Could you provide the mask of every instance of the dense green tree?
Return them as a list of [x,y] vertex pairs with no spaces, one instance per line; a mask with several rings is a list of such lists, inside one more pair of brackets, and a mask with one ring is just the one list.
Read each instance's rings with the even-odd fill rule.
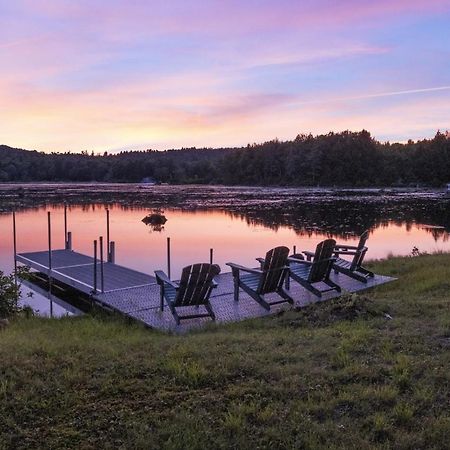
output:
[[48,154],[0,146],[0,182],[17,181],[80,181],[135,182],[150,178],[163,183],[210,183],[256,185],[328,186],[417,185],[439,186],[450,181],[450,134],[438,132],[434,138],[404,143],[381,143],[372,138],[368,131],[358,132],[329,133],[324,135],[301,134],[291,141],[272,140],[261,144],[254,144],[241,148],[198,149],[194,148],[163,151],[124,151],[114,155],[108,151],[98,156],[87,150],[79,154],[69,152]]

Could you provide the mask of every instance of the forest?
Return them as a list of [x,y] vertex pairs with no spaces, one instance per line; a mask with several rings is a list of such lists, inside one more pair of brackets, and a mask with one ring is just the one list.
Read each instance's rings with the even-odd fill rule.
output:
[[382,143],[373,138],[367,130],[356,132],[347,131],[314,136],[310,134],[300,134],[294,140],[286,141],[274,140],[239,148],[191,148],[161,151],[151,150],[96,154],[86,151],[79,153],[66,152],[48,153],[16,149],[0,144],[0,182],[65,181],[131,182],[152,181],[158,183],[183,184],[210,184],[276,186],[332,186],[355,187],[380,186],[441,186],[450,181],[450,132],[437,132],[434,138],[404,143]]

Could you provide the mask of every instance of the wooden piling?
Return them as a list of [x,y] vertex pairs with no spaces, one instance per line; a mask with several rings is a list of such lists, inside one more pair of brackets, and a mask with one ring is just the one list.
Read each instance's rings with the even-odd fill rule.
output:
[[111,241],[109,247],[109,261],[107,262],[114,263],[115,263],[115,242],[113,241]]
[[65,202],[64,207],[64,237],[65,249],[68,249],[68,236],[67,217],[67,205]]
[[168,276],[170,279],[171,275],[171,252],[170,237],[167,237],[167,268]]
[[50,304],[50,313],[51,317],[53,316],[53,312],[52,291],[52,251],[51,228],[51,212],[49,211],[47,212],[48,224],[48,265],[49,269],[48,274],[48,293]]
[[108,207],[106,210],[106,230],[107,250],[107,262],[113,262],[111,261],[110,248],[110,213]]
[[16,298],[18,301],[19,292],[18,294],[18,289],[17,268],[17,252],[16,223],[16,219],[15,212],[14,210],[12,214],[13,218],[13,242],[14,262],[14,274],[15,286]]
[[103,236],[101,236],[99,237],[100,257],[100,270],[101,288],[101,292],[104,293],[104,267],[103,248]]
[[93,241],[94,247],[94,264],[93,283],[93,293],[96,294],[97,292],[97,240],[95,240]]

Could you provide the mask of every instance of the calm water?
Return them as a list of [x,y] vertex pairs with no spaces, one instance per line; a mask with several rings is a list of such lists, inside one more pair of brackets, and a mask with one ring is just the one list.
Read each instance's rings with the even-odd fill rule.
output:
[[[137,207],[129,208],[119,205],[109,205],[111,221],[111,239],[116,242],[116,262],[149,274],[158,269],[166,269],[166,238],[170,236],[172,244],[172,277],[178,277],[182,267],[192,263],[208,261],[210,248],[214,248],[214,261],[220,265],[223,271],[227,271],[226,261],[232,261],[245,265],[255,266],[255,257],[264,255],[267,250],[277,245],[296,246],[298,250],[312,250],[319,241],[331,235],[316,230],[292,228],[288,225],[269,226],[242,216],[218,210],[200,211],[184,211],[177,209],[166,209],[164,213],[168,220],[162,231],[156,231],[142,222],[142,218],[149,213],[149,209]],[[368,257],[372,259],[383,258],[389,255],[409,255],[415,245],[422,251],[432,252],[439,250],[450,251],[447,231],[440,228],[430,227],[425,224],[387,221],[373,228],[368,242],[369,249]],[[53,248],[63,248],[64,236],[64,210],[61,205],[28,209],[17,213],[17,244],[19,253],[47,249],[47,210],[52,212],[52,234]],[[106,233],[106,207],[102,205],[69,206],[68,218],[69,228],[73,235],[73,249],[86,254],[93,254],[93,240]],[[13,269],[12,218],[10,213],[0,214],[0,270],[7,272]],[[49,301],[36,295],[29,303],[42,313],[48,313]],[[340,242],[346,237],[346,243],[356,243],[357,237],[340,232],[336,238]],[[54,314],[61,314],[64,310],[55,305]]]

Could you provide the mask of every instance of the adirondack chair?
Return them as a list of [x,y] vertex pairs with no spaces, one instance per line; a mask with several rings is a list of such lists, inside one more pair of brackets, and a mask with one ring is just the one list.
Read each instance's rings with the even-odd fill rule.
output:
[[[283,287],[284,281],[288,274],[289,268],[287,261],[289,250],[287,247],[281,246],[272,249],[268,251],[264,259],[258,259],[261,263],[261,269],[248,268],[234,263],[226,263],[231,267],[234,280],[234,297],[235,301],[239,301],[239,289],[243,290],[267,310],[270,310],[271,305],[287,302],[292,304],[293,300]],[[268,293],[277,293],[281,298],[281,300],[268,302],[264,297]]]
[[[374,277],[374,273],[364,268],[362,264],[368,249],[365,245],[369,235],[369,231],[367,229],[361,236],[357,246],[343,245],[336,244],[334,254],[336,257],[333,267],[336,273],[340,272],[361,282],[367,283],[368,279]],[[353,256],[352,260],[341,258],[341,256]]]
[[[188,319],[202,317],[210,317],[215,321],[215,315],[209,300],[212,289],[216,288],[217,284],[214,279],[220,272],[220,267],[215,264],[199,263],[183,268],[181,278],[179,282],[174,282],[162,271],[155,271],[156,280],[160,287],[160,302],[161,310],[164,310],[164,300],[166,301],[178,325],[182,319]],[[198,313],[179,316],[177,312],[177,308],[192,307],[198,307],[203,306],[207,311]]]
[[[302,255],[294,255],[289,258],[289,268],[290,266],[289,276],[298,283],[317,296],[321,297],[322,293],[334,290],[341,292],[340,286],[330,280],[330,275],[332,266],[335,261],[333,254],[336,243],[334,239],[327,239],[318,244],[314,253],[310,252],[303,252],[307,257],[306,261]],[[314,285],[320,282],[326,284],[329,288],[320,289]]]

